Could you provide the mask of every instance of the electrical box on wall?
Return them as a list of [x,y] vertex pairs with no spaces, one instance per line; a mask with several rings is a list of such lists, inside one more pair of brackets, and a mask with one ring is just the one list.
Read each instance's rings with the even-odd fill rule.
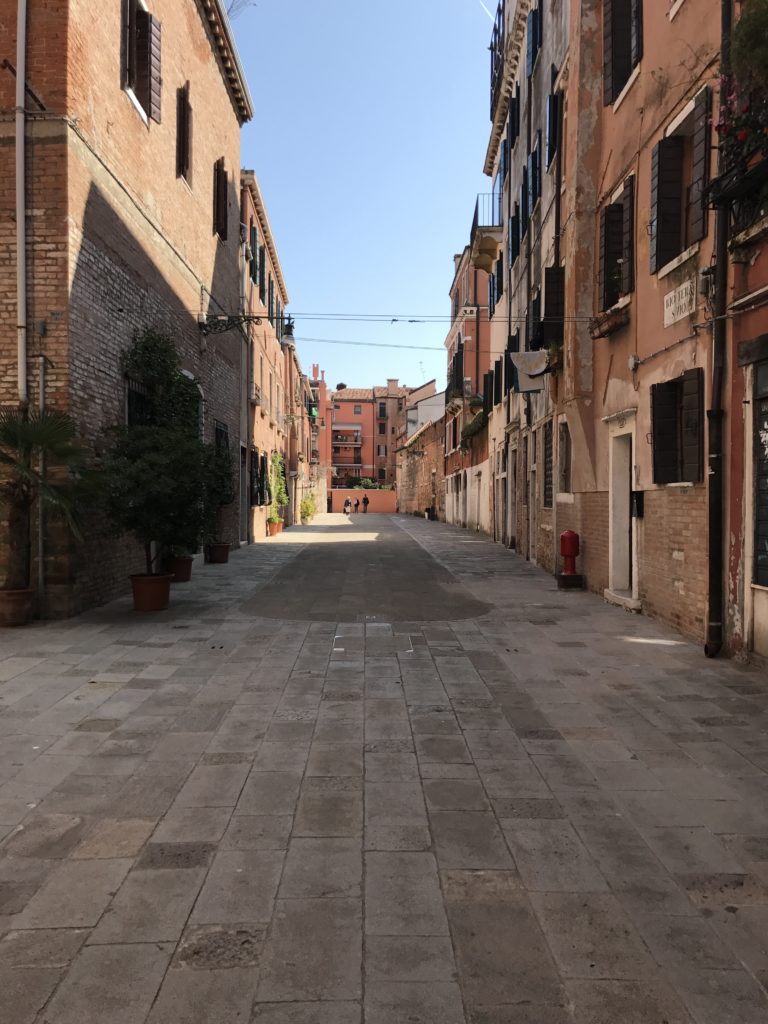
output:
[[644,517],[644,491],[638,490],[633,490],[631,493],[631,517],[639,519]]

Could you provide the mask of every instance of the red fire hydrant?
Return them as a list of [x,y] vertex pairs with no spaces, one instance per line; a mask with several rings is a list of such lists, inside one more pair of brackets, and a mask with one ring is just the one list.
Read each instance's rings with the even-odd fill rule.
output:
[[570,576],[576,574],[575,564],[575,560],[579,553],[579,535],[575,532],[571,530],[566,530],[560,536],[560,553],[563,559],[563,575]]

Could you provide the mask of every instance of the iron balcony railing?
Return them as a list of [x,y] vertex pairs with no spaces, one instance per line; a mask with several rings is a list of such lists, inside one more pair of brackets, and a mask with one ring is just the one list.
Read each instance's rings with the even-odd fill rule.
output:
[[472,244],[479,229],[488,228],[502,228],[502,193],[478,193],[470,236],[470,244]]

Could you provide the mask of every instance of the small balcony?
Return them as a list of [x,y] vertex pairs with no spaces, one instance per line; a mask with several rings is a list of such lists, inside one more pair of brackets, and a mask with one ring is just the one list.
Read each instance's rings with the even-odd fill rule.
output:
[[478,194],[470,236],[470,257],[472,265],[478,269],[490,273],[497,259],[503,243],[502,210],[502,195],[493,193]]
[[333,434],[332,442],[335,446],[362,448],[362,441],[360,435],[352,436],[348,436]]

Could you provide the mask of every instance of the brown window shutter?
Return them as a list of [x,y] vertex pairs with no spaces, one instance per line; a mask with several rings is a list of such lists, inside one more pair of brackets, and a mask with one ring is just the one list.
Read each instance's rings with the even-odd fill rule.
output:
[[135,89],[137,55],[136,46],[137,27],[136,23],[137,15],[137,0],[122,0],[122,34],[121,57],[121,84],[123,88]]
[[214,165],[214,231],[223,240],[227,240],[228,218],[228,183],[224,158],[220,158]]
[[613,203],[603,208],[600,215],[600,246],[599,287],[600,309],[605,310],[613,306],[618,300],[621,289],[621,265],[618,260],[622,257],[623,245],[623,204]]
[[189,101],[189,82],[177,91],[177,165],[176,172],[177,176],[184,177],[188,182],[190,175],[190,158],[191,148],[190,144],[191,112]]
[[643,54],[643,0],[631,0],[630,25],[631,67],[634,68],[639,64]]
[[148,73],[149,87],[149,105],[148,114],[151,119],[160,124],[161,119],[161,89],[162,85],[161,70],[161,23],[152,15],[148,15],[148,23],[149,45],[148,51],[149,67]]
[[500,358],[495,361],[493,379],[493,404],[496,405],[500,403],[502,399],[503,385],[502,374],[503,360]]
[[707,235],[708,221],[708,209],[705,199],[705,191],[709,181],[710,161],[710,119],[711,93],[709,87],[705,87],[696,96],[694,106],[694,126],[692,160],[692,180],[690,194],[690,243],[703,239]]
[[650,249],[652,274],[656,272],[681,252],[682,226],[682,176],[683,138],[672,136],[659,141],[652,151],[651,186],[651,242]]
[[621,290],[623,294],[630,294],[634,289],[634,176],[630,176],[625,182],[621,201],[622,213],[622,239]]
[[603,80],[604,104],[609,106],[614,100],[613,75],[613,5],[612,0],[604,0],[603,7]]
[[703,369],[697,368],[684,372],[680,383],[681,399],[681,480],[693,483],[701,482],[703,478],[704,400],[704,376]]
[[543,328],[545,344],[562,344],[564,335],[565,295],[564,291],[565,277],[565,268],[561,266],[553,266],[544,268],[544,323]]
[[678,381],[669,381],[651,386],[652,439],[653,473],[654,483],[663,484],[679,481],[679,476],[678,389]]

